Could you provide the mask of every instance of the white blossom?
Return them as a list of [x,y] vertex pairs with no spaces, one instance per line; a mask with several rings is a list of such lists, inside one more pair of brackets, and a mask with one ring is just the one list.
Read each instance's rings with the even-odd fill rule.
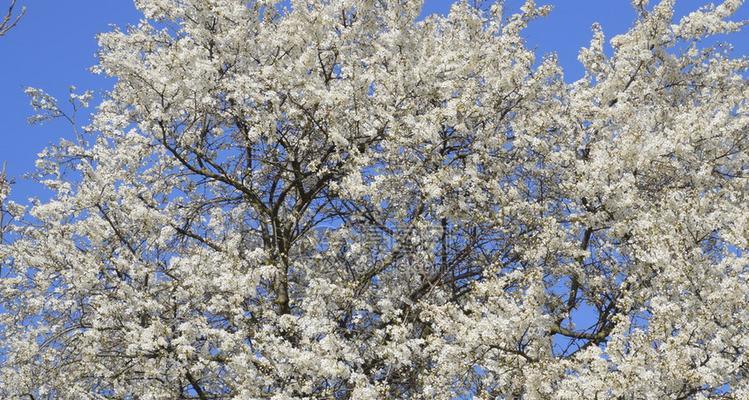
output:
[[[746,256],[749,233],[748,61],[703,41],[743,26],[732,18],[742,1],[729,1],[674,19],[674,0],[632,2],[639,15],[630,30],[613,38],[608,52],[603,27],[594,24],[590,46],[579,53],[586,75],[568,84],[554,56],[541,59],[523,45],[522,29],[551,10],[527,0],[517,14],[503,15],[502,3],[476,9],[469,1],[456,1],[448,15],[418,19],[421,1],[295,0],[290,2],[227,0],[136,0],[144,18],[138,25],[99,35],[98,72],[116,79],[113,88],[100,102],[85,133],[40,152],[36,177],[55,193],[51,199],[23,205],[7,202],[8,184],[0,178],[4,239],[0,249],[1,397],[79,399],[290,398],[667,399],[746,398],[749,388],[749,270]],[[36,123],[63,116],[75,125],[74,112],[95,101],[92,92],[68,95],[74,113],[63,111],[51,95],[29,88]]]

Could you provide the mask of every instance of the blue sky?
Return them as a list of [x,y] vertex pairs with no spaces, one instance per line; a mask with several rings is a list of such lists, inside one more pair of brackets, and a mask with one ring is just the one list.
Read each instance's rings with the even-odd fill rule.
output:
[[[105,91],[113,82],[92,74],[87,70],[95,64],[96,34],[110,30],[112,24],[121,26],[137,22],[140,17],[131,0],[87,0],[41,1],[19,0],[18,4],[28,6],[27,14],[18,26],[5,37],[0,38],[0,133],[0,163],[6,162],[9,175],[16,177],[13,198],[22,202],[30,196],[45,196],[38,185],[22,178],[23,174],[33,171],[36,154],[49,144],[71,135],[70,129],[62,122],[53,122],[40,126],[29,126],[25,120],[32,113],[22,89],[28,85],[41,88],[61,100],[66,99],[68,87],[73,84],[81,90]],[[541,54],[557,52],[568,81],[577,78],[582,74],[576,59],[578,50],[590,41],[590,25],[596,21],[601,22],[608,38],[626,30],[635,18],[629,0],[537,0],[541,4],[552,4],[554,9],[550,16],[535,22],[526,32],[528,46]],[[736,54],[749,54],[749,29],[726,39],[736,45]],[[449,9],[452,0],[425,0],[424,14],[443,13]],[[680,11],[693,9],[706,2],[699,0],[681,0],[679,4]],[[745,5],[737,17],[741,19],[749,19],[749,5]],[[521,0],[508,0],[509,5],[518,5]],[[7,0],[0,0],[2,8]]]

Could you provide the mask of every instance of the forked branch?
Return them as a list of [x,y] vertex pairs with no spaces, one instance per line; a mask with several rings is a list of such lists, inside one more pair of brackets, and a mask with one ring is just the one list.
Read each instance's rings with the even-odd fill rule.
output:
[[25,13],[27,8],[21,6],[20,12],[16,13],[14,11],[16,4],[16,0],[12,0],[5,14],[0,21],[0,36],[4,36],[9,30],[16,26]]

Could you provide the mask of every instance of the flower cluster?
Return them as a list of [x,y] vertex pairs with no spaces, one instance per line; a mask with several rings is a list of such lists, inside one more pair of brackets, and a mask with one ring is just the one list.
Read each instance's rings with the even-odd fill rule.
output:
[[[136,26],[99,35],[98,72],[117,79],[82,135],[41,152],[37,175],[55,194],[51,200],[33,202],[21,220],[10,225],[12,239],[1,245],[0,305],[0,397],[82,399],[262,398],[690,399],[749,398],[749,259],[749,139],[749,62],[704,39],[738,30],[743,24],[730,19],[742,2],[732,0],[674,19],[674,0],[632,1],[638,16],[630,30],[607,43],[602,26],[594,25],[591,44],[579,53],[586,75],[568,84],[553,55],[539,60],[523,45],[522,29],[550,10],[527,0],[516,15],[458,0],[447,15],[419,19],[419,0],[136,0],[145,18]],[[40,120],[67,116],[47,93],[28,89]],[[93,96],[71,94],[73,109],[88,105]]]

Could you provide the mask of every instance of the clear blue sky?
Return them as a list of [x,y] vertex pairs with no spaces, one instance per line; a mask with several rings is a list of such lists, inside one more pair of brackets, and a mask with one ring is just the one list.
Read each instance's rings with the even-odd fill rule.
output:
[[[30,196],[45,196],[37,185],[23,179],[22,174],[33,171],[36,154],[49,144],[72,135],[66,124],[53,122],[40,126],[29,126],[25,119],[32,113],[22,89],[27,86],[39,87],[61,100],[66,98],[68,86],[74,85],[81,89],[106,90],[112,82],[90,73],[88,69],[95,64],[96,33],[111,30],[110,25],[124,25],[137,22],[140,17],[131,0],[85,0],[41,1],[19,0],[18,4],[28,6],[27,14],[18,26],[5,37],[0,38],[0,149],[0,162],[7,162],[8,173],[17,178],[13,198],[22,202]],[[550,16],[534,23],[526,32],[527,44],[541,54],[556,52],[569,80],[580,77],[581,70],[576,60],[578,50],[590,41],[590,25],[596,21],[601,22],[608,38],[627,29],[635,18],[629,0],[537,0],[541,4],[553,4],[554,10]],[[749,30],[727,38],[736,45],[736,54],[749,54]],[[425,0],[424,14],[447,12],[452,0]],[[679,6],[681,10],[693,9],[706,2],[699,0],[681,0]],[[738,15],[739,19],[749,19],[749,5],[745,5]],[[508,0],[509,5],[517,6],[521,0]],[[5,7],[6,0],[0,0],[0,6]]]

